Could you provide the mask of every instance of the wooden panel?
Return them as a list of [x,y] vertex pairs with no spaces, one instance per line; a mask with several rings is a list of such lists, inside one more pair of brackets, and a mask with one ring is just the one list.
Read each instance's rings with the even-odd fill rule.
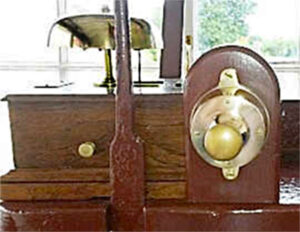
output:
[[5,201],[42,200],[73,200],[92,199],[98,197],[107,197],[111,195],[111,187],[109,183],[1,183],[1,199]]
[[173,202],[156,202],[147,204],[145,211],[146,219],[146,231],[299,231],[299,217],[300,210],[299,205],[287,205],[265,204],[196,204],[192,204]]
[[[22,169],[20,168],[12,171],[0,177],[1,183],[27,182],[42,182],[47,183],[62,182],[109,182],[109,168],[105,168],[77,169]],[[185,180],[185,168],[176,168],[156,167],[150,169],[146,176],[148,181],[178,181]]]
[[[10,109],[15,156],[17,167],[22,168],[41,168],[45,169],[74,168],[108,168],[108,156],[109,144],[114,134],[114,102],[112,96],[8,96]],[[153,95],[135,96],[136,116],[135,129],[144,142],[144,146],[148,179],[153,180],[151,176],[155,175],[157,180],[161,174],[164,181],[164,168],[171,179],[184,178],[185,165],[183,115],[181,94],[171,94],[169,95]],[[282,153],[293,151],[292,156],[298,156],[298,150],[294,150],[299,147],[299,116],[296,112],[295,107],[299,106],[299,101],[284,101],[282,106],[285,112],[283,119]],[[80,143],[90,140],[94,141],[98,148],[96,155],[90,159],[83,159],[77,155],[77,148]],[[173,170],[174,178],[172,177],[171,170]]]
[[9,202],[1,203],[0,210],[1,218],[0,227],[0,231],[106,231],[109,229],[107,223],[107,203],[104,201],[88,201],[66,202],[57,201],[53,202]]
[[67,183],[75,182],[79,183],[80,182],[109,182],[109,168],[97,168],[99,169],[94,168],[86,169],[25,169],[19,168],[11,171],[5,175],[1,176],[1,183],[46,183],[69,182]]
[[300,101],[283,101],[281,105],[282,107],[282,131],[281,129],[282,135],[282,147],[283,151],[291,153],[291,152],[298,153],[299,153],[300,146],[299,144],[300,140],[299,135],[300,137],[300,113],[299,115],[300,109]]
[[[100,98],[88,96],[84,98],[70,96],[62,97],[53,96],[49,98],[45,97],[21,98],[9,98],[10,116],[14,148],[14,157],[16,167],[25,168],[49,168],[108,167],[108,150],[114,131],[114,104],[112,96],[103,96]],[[82,159],[77,153],[78,146],[82,143],[88,141],[94,142],[97,148],[96,153],[91,159]]]
[[[114,103],[110,96],[9,96],[8,98],[10,109],[16,166],[19,168],[89,168],[108,167],[108,157],[109,143],[112,139],[114,131]],[[135,128],[137,132],[144,140],[147,169],[154,167],[171,168],[184,168],[183,133],[183,119],[182,112],[181,95],[140,96],[135,96],[136,112],[136,119]],[[94,141],[98,149],[95,155],[89,159],[83,159],[77,153],[77,147],[84,141]],[[161,126],[164,126],[165,130],[161,130]]]
[[185,199],[186,197],[186,183],[182,181],[176,181],[178,182],[173,181],[175,182],[161,182],[147,183],[147,187],[146,191],[147,199]]
[[[81,169],[59,170],[19,169],[1,177],[1,200],[18,200],[43,199],[47,199],[51,198],[56,200],[70,198],[69,200],[76,199],[89,199],[95,197],[105,197],[110,196],[111,189],[108,185],[108,168],[104,169]],[[156,169],[150,169],[156,174],[148,174],[148,179],[146,187],[146,193],[147,199],[182,199],[186,197],[185,169],[173,169],[160,168]],[[281,204],[299,203],[298,189],[300,188],[299,175],[299,162],[292,161],[284,158],[281,163],[280,200]],[[73,185],[75,181],[77,184]],[[64,191],[59,191],[61,189]]]
[[[187,183],[188,199],[193,202],[206,203],[204,202],[223,203],[274,203],[278,202],[279,196],[279,165],[281,151],[280,150],[280,113],[279,88],[276,76],[270,66],[258,55],[247,48],[235,46],[227,46],[214,49],[205,54],[193,65],[188,74],[185,88],[184,99],[185,130],[186,142],[187,176]],[[229,181],[225,180],[221,173],[221,169],[211,166],[203,160],[195,150],[192,144],[190,136],[190,117],[193,110],[194,106],[205,93],[218,85],[220,75],[222,71],[229,67],[236,69],[241,84],[253,91],[264,103],[269,113],[270,121],[269,133],[262,149],[255,160],[240,169],[238,178],[233,181]],[[265,90],[268,85],[268,91]]]
[[176,168],[185,168],[184,140],[183,121],[183,112],[181,100],[181,95],[159,95],[157,96],[142,96],[136,97],[136,130],[139,136],[143,139],[146,158],[146,165],[148,171],[155,167]]
[[[108,182],[104,183],[90,182],[92,183],[62,183],[64,182],[56,183],[46,183],[40,182],[36,183],[28,182],[20,183],[14,182],[12,183],[1,183],[1,200],[6,201],[24,201],[39,200],[43,201],[48,200],[85,200],[97,198],[110,197],[111,195],[111,186]],[[185,182],[181,181],[174,181],[172,182],[148,182],[146,185],[146,199],[181,199],[185,198]]]

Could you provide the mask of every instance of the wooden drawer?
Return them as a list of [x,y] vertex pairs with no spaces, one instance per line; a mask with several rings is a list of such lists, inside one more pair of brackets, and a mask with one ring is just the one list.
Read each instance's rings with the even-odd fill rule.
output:
[[[114,134],[114,96],[8,96],[11,125],[13,140],[15,164],[17,168],[41,168],[45,169],[62,168],[102,168],[109,167],[109,146]],[[150,169],[172,169],[173,174],[184,168],[184,155],[183,116],[181,99],[182,95],[174,95],[136,96],[136,118],[135,131],[144,141],[147,169],[150,175],[156,175],[156,171]],[[96,154],[90,158],[83,158],[78,155],[78,146],[84,142],[94,142],[96,146]]]
[[[96,168],[109,166],[109,146],[114,134],[114,96],[92,96],[88,95],[76,96],[33,96],[8,96],[9,107],[13,140],[15,165],[19,168]],[[136,118],[135,130],[144,142],[147,170],[148,175],[155,175],[156,169],[172,169],[174,174],[176,170],[185,169],[184,138],[184,129],[182,105],[182,94],[171,94],[169,95],[141,95],[135,96]],[[299,149],[299,110],[299,101],[287,101],[282,103],[282,153],[297,153]],[[87,159],[79,156],[77,151],[80,144],[88,141],[96,143],[96,154],[92,157]]]
[[[78,168],[83,167],[88,168],[108,166],[108,153],[109,145],[114,133],[114,100],[113,96],[106,96],[96,97],[88,96],[84,97],[64,96],[57,97],[55,96],[24,96],[22,97],[9,97],[8,99],[14,149],[14,154],[15,164],[17,168]],[[80,144],[86,142],[94,142],[96,145],[96,154],[90,158],[82,158],[78,153],[78,148]]]

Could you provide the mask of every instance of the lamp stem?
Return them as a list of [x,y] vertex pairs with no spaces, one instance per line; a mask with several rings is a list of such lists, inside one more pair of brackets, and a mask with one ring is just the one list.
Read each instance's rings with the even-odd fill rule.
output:
[[105,49],[105,68],[106,76],[106,80],[110,80],[115,78],[113,78],[112,69],[111,54],[111,50],[109,49]]
[[105,70],[106,76],[104,80],[101,84],[94,84],[94,86],[99,87],[105,87],[109,88],[117,86],[116,85],[116,81],[113,76],[112,68],[112,64],[111,49],[104,49],[105,55]]
[[138,83],[141,83],[142,82],[141,77],[141,52],[142,51],[138,50]]

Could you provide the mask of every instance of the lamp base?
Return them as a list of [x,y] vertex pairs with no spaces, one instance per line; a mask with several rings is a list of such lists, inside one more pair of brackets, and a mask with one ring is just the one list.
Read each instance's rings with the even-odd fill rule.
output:
[[116,87],[116,81],[113,79],[106,79],[101,83],[94,83],[94,87],[100,87],[111,88]]
[[163,85],[163,81],[135,81],[134,83],[134,87],[148,87],[152,88],[159,87],[162,83]]

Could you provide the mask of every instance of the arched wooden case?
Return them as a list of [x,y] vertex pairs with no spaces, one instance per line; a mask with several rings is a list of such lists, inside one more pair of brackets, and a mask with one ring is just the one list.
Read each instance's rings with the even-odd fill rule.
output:
[[[196,62],[190,70],[187,76],[184,92],[185,133],[187,164],[187,196],[190,201],[195,202],[232,203],[273,203],[278,202],[279,192],[279,168],[280,146],[280,101],[278,81],[272,69],[263,58],[249,49],[237,46],[228,46],[216,48],[205,54]],[[263,147],[257,157],[247,165],[241,168],[238,178],[232,181],[225,180],[222,175],[219,169],[208,164],[197,153],[192,144],[190,134],[190,120],[193,109],[195,105],[208,91],[218,86],[220,76],[221,72],[228,68],[232,68],[236,69],[239,79],[240,84],[254,92],[264,104],[269,114],[270,120],[270,124],[267,138]]]

